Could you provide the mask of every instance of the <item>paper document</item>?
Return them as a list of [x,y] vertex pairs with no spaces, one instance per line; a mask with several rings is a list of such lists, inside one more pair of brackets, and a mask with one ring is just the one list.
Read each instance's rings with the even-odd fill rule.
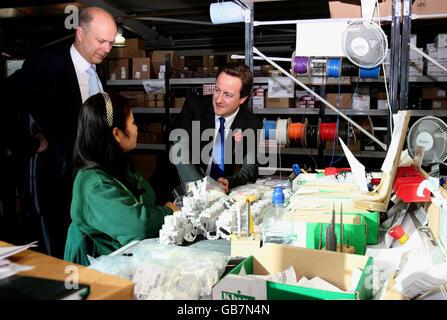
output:
[[339,140],[342,146],[344,152],[351,168],[352,173],[355,181],[360,191],[364,192],[368,192],[366,177],[365,172],[365,167],[358,161],[345,144],[341,138],[339,138]]
[[38,241],[35,241],[26,245],[19,246],[1,247],[0,248],[0,260],[1,260],[13,255],[25,250],[31,247],[36,247]]
[[386,173],[390,174],[392,170],[394,161],[396,158],[399,144],[403,131],[403,127],[405,122],[406,112],[400,112],[393,115],[393,119],[394,127],[391,142],[388,148],[387,152],[386,157],[382,165],[381,170]]

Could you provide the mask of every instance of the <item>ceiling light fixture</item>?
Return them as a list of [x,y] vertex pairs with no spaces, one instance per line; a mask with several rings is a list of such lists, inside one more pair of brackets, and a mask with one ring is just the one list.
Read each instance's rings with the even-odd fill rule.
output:
[[125,45],[125,38],[123,36],[123,29],[119,26],[118,26],[114,44],[113,46],[116,47],[124,47]]

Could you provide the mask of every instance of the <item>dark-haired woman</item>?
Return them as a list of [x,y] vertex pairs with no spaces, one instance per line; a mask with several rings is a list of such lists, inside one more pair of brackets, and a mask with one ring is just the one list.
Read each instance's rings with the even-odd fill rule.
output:
[[74,157],[75,177],[71,210],[72,222],[69,229],[66,243],[64,259],[82,265],[89,265],[87,255],[94,257],[108,254],[134,240],[139,240],[157,236],[164,221],[164,216],[172,214],[174,210],[178,210],[174,204],[168,203],[163,206],[156,206],[154,190],[137,170],[132,166],[125,154],[135,148],[138,134],[132,111],[126,100],[118,95],[109,95],[103,92],[92,96],[86,100],[80,112],[77,136],[74,149]]

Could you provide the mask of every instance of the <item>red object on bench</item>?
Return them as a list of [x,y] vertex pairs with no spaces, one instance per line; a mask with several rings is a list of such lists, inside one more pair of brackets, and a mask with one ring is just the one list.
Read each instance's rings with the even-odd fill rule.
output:
[[422,197],[417,196],[417,190],[421,182],[425,180],[425,177],[417,170],[412,166],[406,166],[404,167],[399,167],[397,171],[395,180],[393,184],[393,189],[397,196],[405,202],[427,202],[431,201],[431,193],[429,190],[425,189]]

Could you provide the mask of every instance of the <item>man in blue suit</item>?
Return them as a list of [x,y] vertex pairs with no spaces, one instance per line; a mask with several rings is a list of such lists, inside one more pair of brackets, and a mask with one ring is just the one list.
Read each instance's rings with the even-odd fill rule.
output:
[[28,112],[35,122],[34,132],[37,143],[31,170],[31,185],[35,208],[41,217],[42,228],[44,232],[45,244],[48,253],[57,257],[63,257],[67,230],[70,222],[70,207],[72,194],[72,156],[77,130],[78,115],[83,102],[91,95],[104,90],[104,72],[97,67],[109,53],[115,40],[117,29],[114,19],[109,13],[99,7],[92,7],[81,10],[74,45],[62,51],[40,53],[25,60],[22,68],[9,77],[6,82],[7,105],[11,112]]

